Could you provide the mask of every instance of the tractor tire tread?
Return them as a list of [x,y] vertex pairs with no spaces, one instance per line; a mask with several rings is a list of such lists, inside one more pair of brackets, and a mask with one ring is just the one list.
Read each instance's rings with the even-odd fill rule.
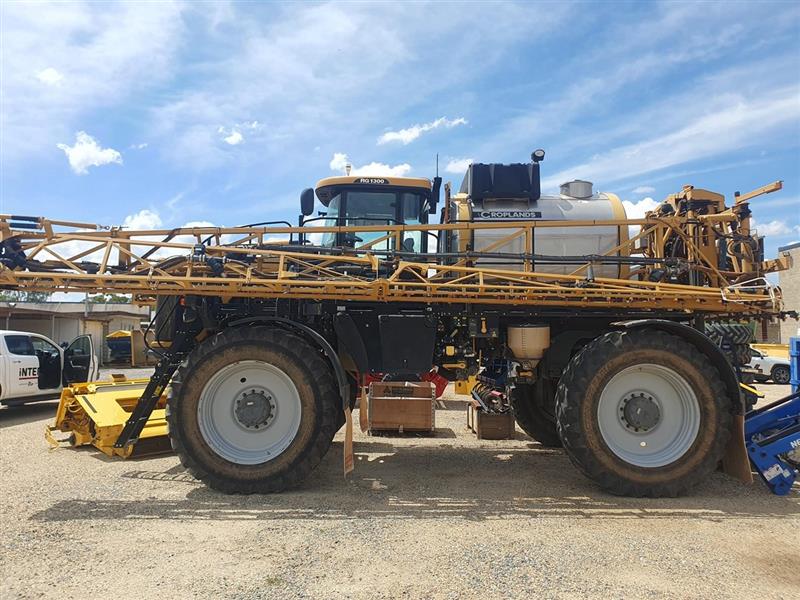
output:
[[[686,492],[709,476],[716,468],[723,454],[730,435],[731,413],[731,404],[718,371],[696,347],[679,337],[661,331],[623,330],[609,332],[592,341],[573,357],[560,379],[556,396],[556,414],[558,431],[569,459],[584,475],[598,483],[602,488],[616,495],[639,497],[675,497]],[[591,379],[607,361],[610,354],[636,350],[643,347],[654,348],[681,355],[699,369],[710,387],[716,405],[714,413],[718,421],[715,438],[710,449],[695,468],[679,478],[643,483],[621,477],[605,468],[587,445],[579,412],[584,392],[588,387]]]
[[[319,464],[329,448],[336,432],[341,403],[331,368],[317,350],[300,337],[282,329],[260,326],[256,327],[239,327],[226,329],[201,343],[180,366],[173,378],[166,407],[166,418],[171,445],[183,465],[193,476],[213,489],[229,494],[273,493],[297,486]],[[307,371],[314,374],[313,381],[316,388],[316,414],[315,433],[307,446],[293,463],[278,474],[263,479],[246,481],[210,471],[198,461],[187,444],[177,416],[184,383],[202,364],[207,357],[238,346],[270,344],[305,366]]]
[[[509,398],[518,425],[524,432],[543,446],[547,448],[560,448],[562,443],[558,433],[555,421],[553,417],[548,418],[544,411],[536,404],[534,397],[534,386],[527,384],[518,384],[512,391]],[[556,402],[553,397],[552,402]]]

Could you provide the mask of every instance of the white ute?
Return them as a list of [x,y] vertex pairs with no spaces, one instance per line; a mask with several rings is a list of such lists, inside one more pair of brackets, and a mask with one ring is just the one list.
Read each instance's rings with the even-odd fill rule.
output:
[[755,370],[755,381],[762,382],[772,379],[774,383],[784,385],[790,383],[790,364],[788,358],[777,357],[768,355],[755,349],[751,349],[751,354],[752,358],[748,366]]
[[98,375],[98,360],[94,353],[91,336],[85,335],[77,336],[64,350],[47,337],[35,333],[7,330],[0,330],[0,404],[9,405],[17,405],[35,401],[58,398],[63,385],[97,380]]

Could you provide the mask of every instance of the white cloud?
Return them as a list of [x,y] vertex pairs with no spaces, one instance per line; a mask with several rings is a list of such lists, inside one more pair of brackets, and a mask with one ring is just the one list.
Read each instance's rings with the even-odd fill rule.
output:
[[256,120],[235,124],[232,128],[228,130],[224,126],[220,126],[217,131],[225,137],[222,138],[225,143],[233,146],[241,144],[245,140],[242,130],[248,130],[252,132],[261,129],[262,125]]
[[655,188],[651,186],[638,186],[632,190],[632,193],[637,194],[649,194],[655,192]]
[[123,223],[123,227],[127,229],[135,230],[156,229],[162,226],[162,220],[158,212],[148,209],[143,209],[134,214],[126,216]]
[[[574,9],[567,5],[473,4],[469,9],[443,2],[426,5],[426,19],[419,20],[414,3],[325,3],[289,3],[266,19],[255,18],[244,4],[231,3],[230,18],[225,21],[225,52],[207,52],[192,65],[203,73],[154,109],[152,127],[167,158],[192,169],[201,170],[230,164],[233,160],[215,130],[220,123],[229,127],[232,115],[257,116],[264,124],[264,143],[250,144],[250,135],[241,128],[245,141],[236,160],[261,165],[268,163],[283,172],[296,171],[321,139],[346,140],[351,149],[374,141],[386,123],[396,123],[401,115],[415,114],[421,104],[462,84],[466,73],[471,79],[496,66],[515,44],[530,42],[529,30],[538,29],[537,42],[557,35],[558,27]],[[450,99],[439,114],[462,110]],[[429,35],[431,21],[438,24],[435,39]],[[463,33],[466,29],[476,33],[465,43]],[[207,20],[207,8],[196,9]],[[334,50],[331,40],[339,40]]]
[[142,142],[144,143],[135,144],[131,145],[130,148],[139,150],[147,148],[149,144],[146,142]]
[[755,230],[759,235],[766,236],[786,236],[800,233],[800,225],[790,226],[784,221],[776,219],[762,224],[753,219],[750,227]]
[[627,218],[630,219],[637,219],[644,218],[646,212],[651,211],[661,203],[650,197],[646,197],[636,202],[626,200],[623,200],[623,205],[625,209]]
[[244,139],[242,134],[237,130],[232,130],[230,134],[223,138],[223,141],[230,145],[237,145],[243,142]]
[[385,163],[371,162],[369,164],[353,168],[350,175],[375,176],[391,176],[402,177],[407,175],[411,170],[411,166],[406,163],[391,166]]
[[348,158],[347,154],[343,153],[334,153],[334,154],[329,164],[329,169],[336,171],[344,171],[348,162]]
[[[2,2],[2,28],[3,110],[0,116],[4,159],[15,162],[42,155],[56,143],[92,119],[102,118],[133,94],[139,100],[153,87],[174,75],[173,60],[182,44],[183,21],[180,13],[187,7],[176,2],[161,2],[157,4],[125,3],[100,5],[84,2],[21,3]],[[43,94],[43,85],[53,88]],[[100,115],[88,116],[99,109]]]
[[[354,176],[392,176],[399,177],[406,176],[412,169],[411,165],[404,163],[392,166],[384,163],[376,162],[372,162],[365,165],[359,166],[352,165],[350,174]],[[346,153],[334,153],[329,165],[331,170],[346,173],[346,165],[350,163]]]
[[[544,189],[553,189],[561,182],[579,178],[607,183],[652,172],[676,165],[711,157],[748,147],[764,136],[778,131],[786,125],[796,123],[800,117],[800,105],[797,101],[798,87],[788,86],[750,98],[731,96],[714,99],[714,103],[720,106],[718,110],[697,116],[684,122],[683,126],[673,131],[636,142],[616,147],[602,154],[596,155],[586,162],[561,171],[543,180],[542,185]],[[664,148],[680,148],[680,151],[668,152]]]
[[[646,197],[636,202],[625,200],[622,201],[625,211],[627,219],[639,219],[644,218],[646,213],[656,208],[661,203],[650,197]],[[641,231],[641,225],[631,225],[628,227],[629,233],[629,237],[633,237]]]
[[93,166],[100,166],[112,163],[122,164],[122,158],[120,153],[116,150],[112,148],[102,148],[93,137],[83,131],[79,131],[76,135],[76,141],[73,147],[62,143],[57,144],[57,148],[61,149],[66,154],[71,168],[75,173],[80,175],[88,173],[88,167]]
[[39,81],[48,85],[56,85],[63,79],[63,75],[58,71],[55,68],[49,67],[39,72],[38,72],[36,76]]
[[475,161],[471,158],[457,158],[449,161],[445,167],[445,171],[449,173],[464,174],[469,166]]
[[190,221],[181,226],[184,228],[196,228],[217,227],[214,223],[207,221]]
[[382,134],[378,139],[378,145],[398,141],[406,145],[417,139],[424,133],[441,127],[450,128],[467,124],[467,119],[460,117],[451,120],[445,117],[441,117],[431,122],[414,125],[408,128],[395,131],[388,131]]

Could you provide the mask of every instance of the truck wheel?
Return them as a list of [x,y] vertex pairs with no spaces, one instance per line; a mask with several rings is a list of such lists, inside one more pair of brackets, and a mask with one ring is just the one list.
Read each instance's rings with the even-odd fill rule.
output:
[[788,367],[781,365],[776,365],[771,372],[771,377],[774,383],[782,385],[788,384],[790,381],[790,371]]
[[[516,422],[524,432],[544,446],[550,448],[557,448],[562,446],[556,427],[555,414],[555,389],[550,380],[540,379],[534,384],[517,384],[511,393],[510,400],[515,414]],[[545,404],[550,407],[549,411],[545,408]]]
[[331,445],[341,404],[330,368],[317,351],[302,339],[285,331],[266,327],[230,328],[201,344],[174,375],[166,411],[170,440],[183,465],[196,477],[212,488],[228,493],[276,492],[298,484],[315,468]]
[[556,396],[557,426],[567,454],[581,471],[611,493],[630,496],[676,496],[685,492],[713,472],[722,456],[730,434],[731,404],[718,371],[696,347],[676,336],[654,330],[611,331],[594,340],[572,358],[560,380]]

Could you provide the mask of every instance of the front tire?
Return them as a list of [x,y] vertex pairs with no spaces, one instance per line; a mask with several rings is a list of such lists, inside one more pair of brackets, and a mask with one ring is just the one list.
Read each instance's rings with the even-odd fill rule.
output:
[[170,440],[183,465],[196,477],[214,489],[228,493],[260,493],[277,492],[299,483],[316,467],[330,446],[334,435],[341,404],[330,367],[320,356],[319,351],[297,336],[282,330],[265,327],[227,329],[201,344],[178,370],[173,380],[166,410]]
[[612,331],[594,340],[572,358],[559,383],[556,398],[558,431],[570,459],[584,474],[612,493],[630,496],[676,496],[685,492],[712,473],[722,456],[730,434],[731,404],[718,371],[697,348],[680,338],[660,331],[647,330]]

